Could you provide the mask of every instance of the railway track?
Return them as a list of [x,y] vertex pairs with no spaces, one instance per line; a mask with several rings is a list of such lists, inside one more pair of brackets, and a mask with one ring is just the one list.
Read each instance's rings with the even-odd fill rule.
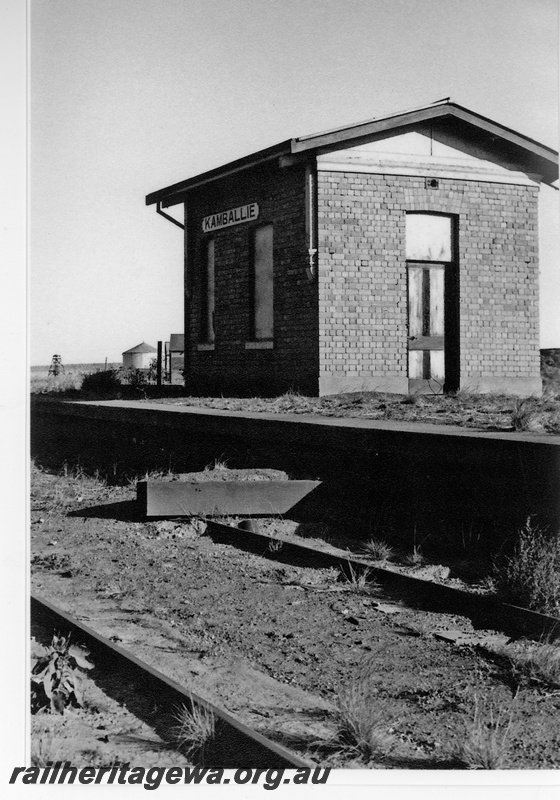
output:
[[[215,541],[236,546],[276,561],[302,566],[321,568],[332,567],[342,570],[346,574],[361,575],[367,570],[369,578],[383,587],[384,591],[401,601],[422,610],[450,613],[468,617],[475,628],[500,631],[514,638],[526,637],[539,641],[560,640],[560,618],[533,611],[486,596],[372,565],[370,561],[353,556],[343,556],[317,549],[311,545],[273,538],[258,531],[258,521],[246,520],[241,523],[241,527],[233,527],[206,517],[207,531]],[[271,549],[271,541],[278,545]]]
[[31,617],[33,625],[42,627],[48,637],[51,632],[71,633],[73,640],[86,645],[95,667],[94,681],[100,676],[109,674],[114,682],[115,676],[134,685],[135,691],[149,697],[154,707],[173,709],[183,706],[190,710],[197,709],[212,713],[216,721],[216,733],[212,747],[206,758],[212,767],[229,768],[292,768],[311,767],[309,763],[286,748],[266,738],[221,709],[180,685],[124,649],[43,598],[31,593]]

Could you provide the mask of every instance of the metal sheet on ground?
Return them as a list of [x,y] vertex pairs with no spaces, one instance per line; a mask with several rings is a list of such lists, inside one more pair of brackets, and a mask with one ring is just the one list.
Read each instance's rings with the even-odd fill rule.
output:
[[261,515],[273,516],[277,514],[285,514],[319,485],[320,481],[231,481],[183,482],[178,481],[160,482],[142,481],[137,483],[137,498],[142,511],[147,518],[190,516]]

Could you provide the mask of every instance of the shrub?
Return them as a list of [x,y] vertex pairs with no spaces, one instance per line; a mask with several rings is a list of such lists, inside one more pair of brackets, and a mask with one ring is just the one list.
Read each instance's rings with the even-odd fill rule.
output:
[[106,370],[88,374],[84,376],[81,388],[83,392],[90,392],[96,394],[110,394],[118,391],[121,387],[121,381],[119,375],[118,370]]
[[496,561],[494,568],[494,581],[497,592],[506,600],[543,613],[557,614],[560,610],[560,535],[551,535],[549,531],[536,525],[528,518],[524,528],[519,532],[517,541],[511,554],[503,556]]
[[128,370],[125,374],[124,377],[129,386],[133,388],[138,388],[142,387],[148,383],[148,376],[146,370],[138,368]]

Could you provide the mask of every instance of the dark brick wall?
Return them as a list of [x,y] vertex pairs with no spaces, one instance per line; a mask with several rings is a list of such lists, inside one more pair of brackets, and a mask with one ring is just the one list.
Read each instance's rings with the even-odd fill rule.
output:
[[[251,170],[190,193],[188,200],[188,262],[192,278],[191,323],[186,318],[191,340],[189,375],[186,388],[198,393],[241,395],[275,395],[292,389],[317,395],[318,357],[317,286],[306,278],[307,244],[305,229],[305,173],[303,167],[287,168],[267,167]],[[247,350],[244,345],[251,340],[252,236],[255,224],[274,223],[274,340],[272,349]],[[215,241],[215,341],[213,350],[200,350],[202,323],[202,270],[206,252],[206,242],[211,235]],[[244,223],[203,235],[201,224],[205,216],[254,202],[260,206],[257,223]]]
[[426,189],[424,178],[343,172],[319,172],[319,234],[320,378],[322,391],[360,390],[365,388],[407,392],[407,301],[405,244],[405,219],[407,211],[435,211],[457,216],[460,301],[460,386],[473,391],[508,391],[521,394],[539,391],[537,187],[440,178],[438,189]]

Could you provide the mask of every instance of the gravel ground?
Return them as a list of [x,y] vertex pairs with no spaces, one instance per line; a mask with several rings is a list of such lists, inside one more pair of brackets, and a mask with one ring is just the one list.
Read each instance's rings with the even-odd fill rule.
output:
[[[212,540],[199,521],[144,522],[137,518],[134,488],[109,487],[91,478],[54,475],[33,469],[31,505],[32,587],[40,594],[139,655],[154,666],[273,738],[323,766],[368,767],[374,769],[441,769],[458,767],[457,754],[466,742],[471,744],[471,768],[478,764],[473,750],[497,752],[505,769],[560,768],[560,690],[535,681],[518,681],[504,663],[471,644],[458,646],[434,637],[435,631],[471,628],[465,618],[420,611],[386,598],[375,587],[363,590],[341,580],[335,570],[317,570],[276,563],[269,551],[267,559]],[[348,720],[368,725],[376,733],[367,746],[358,746],[348,733]]]

